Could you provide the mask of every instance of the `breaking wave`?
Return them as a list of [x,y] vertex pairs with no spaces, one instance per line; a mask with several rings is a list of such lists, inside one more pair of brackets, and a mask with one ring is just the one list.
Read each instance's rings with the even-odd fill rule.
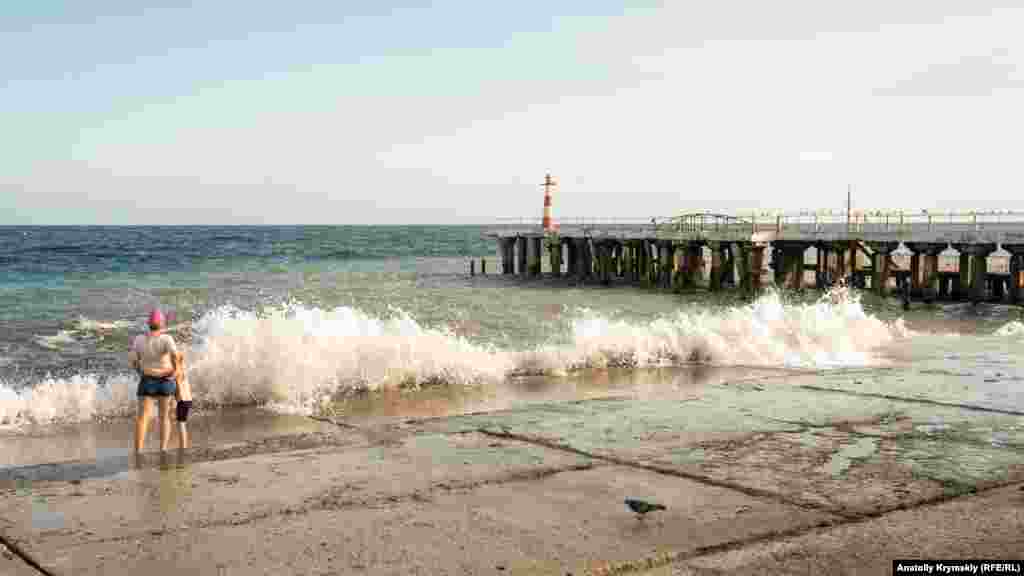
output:
[[995,332],[995,336],[1006,337],[1013,337],[1020,338],[1024,337],[1024,323],[1017,321],[1011,321],[1003,326]]
[[[884,362],[874,352],[895,339],[912,336],[900,319],[890,324],[865,313],[857,297],[825,297],[813,304],[787,304],[771,291],[749,305],[714,311],[681,311],[650,321],[618,320],[584,308],[568,316],[546,341],[514,350],[465,338],[447,327],[426,327],[400,309],[384,319],[347,306],[328,310],[292,304],[257,313],[228,306],[211,310],[192,324],[187,363],[197,405],[261,405],[279,412],[317,413],[339,395],[357,390],[434,385],[468,386],[500,383],[511,374],[560,374],[590,368],[669,366],[696,363],[751,366],[822,368],[874,365]],[[0,375],[0,424],[72,422],[131,414],[134,410],[136,377],[129,374],[76,376],[68,379],[48,379],[17,390]]]

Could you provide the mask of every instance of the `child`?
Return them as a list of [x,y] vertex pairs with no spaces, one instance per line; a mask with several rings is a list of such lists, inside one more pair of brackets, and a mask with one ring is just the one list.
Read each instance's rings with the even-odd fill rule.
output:
[[175,374],[175,378],[177,382],[176,393],[175,395],[177,400],[176,413],[179,436],[179,448],[184,449],[189,447],[188,436],[186,424],[192,403],[191,387],[186,374],[184,362],[184,353],[178,352],[177,370]]

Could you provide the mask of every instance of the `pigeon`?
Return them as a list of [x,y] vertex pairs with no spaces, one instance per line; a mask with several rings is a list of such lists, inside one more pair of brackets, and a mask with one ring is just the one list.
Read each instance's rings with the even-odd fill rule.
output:
[[664,505],[645,502],[641,500],[633,499],[625,499],[625,504],[641,518],[647,513],[658,510],[667,510]]

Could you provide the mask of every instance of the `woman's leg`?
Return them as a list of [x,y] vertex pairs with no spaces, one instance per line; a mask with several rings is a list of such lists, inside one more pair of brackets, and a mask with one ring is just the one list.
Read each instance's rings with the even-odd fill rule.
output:
[[168,449],[172,427],[171,413],[172,401],[173,397],[169,396],[159,397],[159,413],[160,443],[160,450],[165,451]]
[[152,408],[152,397],[139,397],[138,408],[136,419],[135,432],[135,449],[136,453],[141,452],[143,448],[149,420],[151,416]]

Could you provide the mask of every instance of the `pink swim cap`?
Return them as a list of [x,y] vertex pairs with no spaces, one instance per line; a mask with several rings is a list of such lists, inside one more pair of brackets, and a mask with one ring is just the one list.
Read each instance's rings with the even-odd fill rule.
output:
[[165,319],[163,314],[159,308],[157,308],[152,310],[150,314],[148,319],[148,323],[150,326],[157,325],[164,326]]

